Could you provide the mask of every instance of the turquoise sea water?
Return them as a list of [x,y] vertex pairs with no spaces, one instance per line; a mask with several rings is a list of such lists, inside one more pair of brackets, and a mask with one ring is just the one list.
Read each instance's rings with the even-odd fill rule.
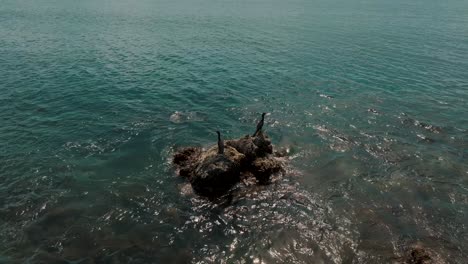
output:
[[[467,263],[468,243],[468,2],[459,0],[396,1],[370,0],[219,1],[211,0],[140,1],[106,0],[101,1],[1,0],[0,5],[0,263],[390,263],[396,261],[415,244],[432,251],[440,263]],[[290,165],[286,174],[270,185],[255,188],[227,203],[211,203],[190,193],[185,181],[176,177],[169,161],[174,149],[181,146],[213,144],[216,137],[214,131],[219,128],[226,138],[252,133],[260,113],[268,112],[266,130],[277,146],[288,149]]]

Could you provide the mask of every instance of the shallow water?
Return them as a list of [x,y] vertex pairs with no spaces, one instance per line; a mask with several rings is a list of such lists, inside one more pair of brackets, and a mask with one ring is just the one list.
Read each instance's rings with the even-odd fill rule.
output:
[[[468,257],[468,22],[468,3],[464,1],[361,1],[357,0],[235,1],[196,0],[192,1],[57,1],[3,0],[0,9],[0,263],[388,263],[397,261],[413,245],[418,244],[433,252],[439,262],[464,263]],[[259,114],[268,111],[266,130],[277,146],[288,149],[290,165],[286,174],[276,178],[271,185],[238,190],[231,198],[212,203],[193,195],[184,180],[176,177],[169,161],[175,148],[188,145],[210,145],[216,140],[215,130],[220,129],[227,138],[252,133]]]

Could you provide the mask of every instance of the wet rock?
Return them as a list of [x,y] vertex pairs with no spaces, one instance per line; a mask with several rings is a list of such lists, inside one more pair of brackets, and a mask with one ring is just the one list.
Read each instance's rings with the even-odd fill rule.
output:
[[213,147],[201,155],[201,160],[190,179],[193,189],[198,193],[205,196],[219,196],[226,192],[238,182],[241,169],[241,163],[245,156],[233,148],[228,146],[225,150],[224,154],[218,154],[217,147]]
[[258,151],[258,147],[254,144],[253,139],[253,138],[249,136],[244,136],[246,137],[236,140],[229,140],[225,141],[225,145],[231,147],[235,149],[240,153],[246,156],[246,160],[251,160],[255,159],[256,154]]
[[430,132],[437,134],[443,133],[444,131],[444,129],[442,127],[430,124],[416,120],[407,116],[406,114],[402,113],[402,123],[405,125],[413,125],[417,127],[422,128]]
[[192,171],[191,167],[184,167],[179,170],[179,175],[185,177],[190,177],[192,175]]
[[251,172],[249,171],[245,171],[247,172],[242,172],[240,177],[242,182],[245,186],[252,186],[256,184],[256,179],[255,175]]
[[278,160],[271,158],[259,158],[254,161],[252,165],[252,169],[253,173],[259,182],[259,183],[264,184],[268,183],[271,175],[280,172],[282,169],[282,165]]
[[178,168],[179,172],[178,172],[180,176],[187,177],[191,177],[195,169],[197,163],[202,153],[202,149],[198,147],[189,147],[187,148],[183,148],[176,152],[176,153],[173,158],[173,162]]
[[193,195],[193,190],[190,184],[188,183],[185,183],[178,185],[178,188],[181,194],[185,196],[189,196]]
[[176,123],[177,124],[181,123],[201,121],[205,120],[206,117],[204,115],[197,112],[185,112],[175,111],[174,114],[173,112],[169,118],[169,119],[172,123]]
[[193,147],[187,147],[189,148],[184,148],[180,150],[175,154],[173,158],[173,162],[174,164],[183,166],[190,162],[190,161],[194,159],[199,155],[201,154],[201,148]]
[[226,145],[234,148],[240,153],[246,156],[246,161],[251,162],[259,157],[264,157],[268,155],[273,153],[273,148],[270,139],[261,132],[255,137],[252,137],[248,135],[240,139],[234,140],[229,140],[225,142]]
[[201,153],[199,157],[199,161],[204,162],[208,159],[209,159],[216,156],[224,156],[230,160],[235,161],[233,162],[240,163],[244,158],[245,160],[245,155],[241,153],[236,149],[232,147],[228,146],[226,146],[224,150],[224,154],[218,154],[218,147],[217,146],[213,147],[212,147],[205,151]]
[[289,153],[289,148],[284,147],[279,149],[278,149],[274,152],[274,156],[277,157],[287,157]]
[[325,98],[329,99],[333,99],[334,97],[334,96],[323,94],[319,94],[319,96]]
[[421,138],[420,142],[425,143],[431,144],[436,142],[435,141],[435,140],[431,138],[423,136],[418,136]]
[[434,125],[428,124],[421,122],[418,125],[418,126],[423,128],[433,133],[442,133],[443,131],[444,130],[440,127]]
[[419,246],[417,246],[410,249],[405,259],[404,258],[404,263],[413,264],[426,264],[433,263],[432,258],[429,252],[423,248]]
[[270,139],[261,132],[255,138],[248,135],[238,139],[225,141],[225,147],[224,154],[218,154],[218,150],[217,146],[212,147],[207,150],[191,147],[182,149],[176,152],[173,158],[173,162],[177,169],[179,175],[189,178],[192,187],[196,193],[204,196],[213,197],[219,196],[227,193],[233,186],[241,181],[241,175],[243,175],[242,180],[250,182],[252,178],[262,184],[268,183],[272,174],[282,171],[282,163],[273,156],[273,146]]
[[258,147],[257,152],[257,157],[264,157],[268,155],[273,153],[273,147],[271,141],[267,136],[260,132],[258,136],[254,138],[254,144]]

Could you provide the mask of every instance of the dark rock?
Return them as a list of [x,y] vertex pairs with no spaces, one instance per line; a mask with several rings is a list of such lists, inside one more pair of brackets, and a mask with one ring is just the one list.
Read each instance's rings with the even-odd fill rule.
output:
[[[255,179],[262,184],[268,183],[271,175],[282,170],[282,163],[271,155],[273,152],[273,147],[269,138],[261,132],[255,137],[247,136],[234,140],[226,140],[225,145],[224,154],[218,154],[218,147],[214,146],[205,151],[200,148],[184,148],[176,152],[173,158],[173,162],[177,169],[179,175],[189,178],[192,187],[197,194],[209,197],[213,197],[220,196],[227,193],[234,185],[241,181],[241,174],[243,182],[255,182]],[[249,187],[252,184],[244,184]]]
[[202,153],[202,149],[198,147],[187,147],[189,148],[184,148],[180,150],[174,155],[173,159],[173,163],[179,167],[179,175],[185,177],[191,177],[194,171],[196,165]]
[[199,155],[201,154],[201,148],[193,147],[187,147],[189,148],[184,148],[180,150],[174,155],[173,159],[173,163],[177,165],[184,165],[194,159]]
[[241,168],[241,163],[245,156],[231,147],[226,147],[223,154],[218,154],[217,147],[213,147],[206,152],[202,154],[200,162],[196,168],[190,179],[193,189],[199,194],[206,196],[218,196],[224,194],[238,182]]
[[271,142],[267,136],[266,137],[261,131],[256,137],[252,137],[248,135],[240,139],[236,140],[229,140],[225,142],[226,145],[234,148],[240,153],[244,154],[247,160],[251,162],[258,157],[264,157],[268,155],[273,153],[273,148]]
[[432,263],[432,259],[428,252],[423,248],[421,247],[415,247],[410,250],[408,255],[406,256],[405,263],[412,264],[427,264]]
[[431,138],[427,137],[422,137],[422,140],[420,140],[424,143],[428,143],[430,144],[435,143],[435,140]]
[[179,175],[183,177],[190,177],[192,173],[192,169],[189,167],[184,167],[179,170]]
[[280,172],[282,169],[282,164],[278,160],[271,158],[259,158],[254,161],[252,165],[252,169],[253,173],[259,182],[261,184],[265,184],[269,182],[270,178],[271,175]]
[[273,153],[273,147],[271,141],[267,136],[260,132],[258,136],[254,138],[254,143],[258,148],[257,153],[257,157],[264,157],[268,155]]
[[422,128],[428,131],[437,134],[445,132],[443,131],[445,130],[441,127],[416,120],[407,116],[406,114],[402,114],[403,118],[402,119],[402,123],[405,125],[414,125],[414,126]]
[[248,136],[244,136],[246,137],[236,140],[231,140],[225,141],[226,146],[229,146],[235,149],[240,153],[246,156],[246,160],[251,161],[255,159],[258,148],[254,143],[253,141],[253,137]]
[[443,131],[444,130],[440,127],[433,125],[428,124],[421,122],[420,121],[419,126],[433,133],[442,133]]
[[334,97],[334,96],[323,94],[319,94],[319,96],[325,98],[329,99],[333,99]]
[[245,171],[247,172],[242,172],[240,176],[242,183],[246,186],[252,186],[256,184],[256,179],[255,175],[251,172],[249,171]]

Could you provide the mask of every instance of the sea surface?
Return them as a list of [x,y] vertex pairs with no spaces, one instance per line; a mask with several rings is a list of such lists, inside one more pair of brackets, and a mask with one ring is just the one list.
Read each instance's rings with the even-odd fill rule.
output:
[[[468,2],[464,0],[290,0],[139,0],[0,0],[0,263],[393,263],[402,261],[412,247],[422,248],[431,253],[435,263],[467,263],[468,253]],[[171,164],[171,155],[182,146],[209,146],[216,141],[215,130],[220,130],[226,139],[253,133],[261,112],[267,112],[265,130],[277,148],[287,150],[287,170],[269,185],[252,187],[224,201],[208,201],[192,193],[186,179],[178,178]]]

